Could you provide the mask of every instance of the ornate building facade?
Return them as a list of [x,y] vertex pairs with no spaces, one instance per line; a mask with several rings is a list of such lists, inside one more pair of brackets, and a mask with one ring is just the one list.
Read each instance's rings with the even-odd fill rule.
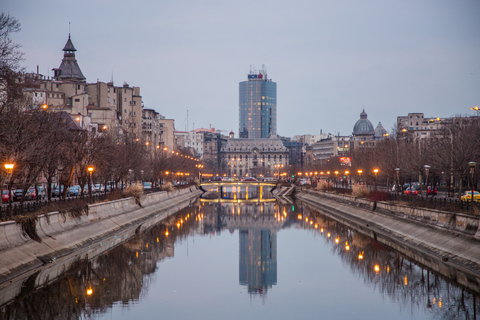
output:
[[274,135],[269,138],[263,139],[229,139],[226,145],[221,150],[221,163],[226,173],[230,176],[273,176],[278,174],[282,169],[287,167],[289,163],[289,152],[281,140]]

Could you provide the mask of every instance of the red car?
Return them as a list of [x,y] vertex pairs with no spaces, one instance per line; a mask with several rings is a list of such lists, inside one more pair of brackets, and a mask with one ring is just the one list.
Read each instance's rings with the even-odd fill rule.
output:
[[407,188],[404,192],[404,194],[409,195],[418,195],[418,189],[415,187],[411,187]]
[[2,195],[2,202],[4,203],[8,203],[9,199],[9,197],[8,190],[3,190]]

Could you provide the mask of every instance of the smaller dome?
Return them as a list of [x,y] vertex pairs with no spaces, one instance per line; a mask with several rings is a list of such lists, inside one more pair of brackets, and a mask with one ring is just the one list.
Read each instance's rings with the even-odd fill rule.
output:
[[375,137],[382,137],[387,133],[387,129],[386,131],[383,126],[380,121],[375,129]]

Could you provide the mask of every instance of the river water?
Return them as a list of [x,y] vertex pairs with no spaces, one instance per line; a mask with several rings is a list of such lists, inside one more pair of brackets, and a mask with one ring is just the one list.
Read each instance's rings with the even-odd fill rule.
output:
[[374,240],[360,234],[300,203],[281,203],[274,201],[203,200],[199,201],[102,255],[89,260],[80,260],[70,269],[47,285],[36,287],[34,276],[25,282],[25,290],[16,298],[0,308],[0,319],[259,319],[474,319],[480,307],[479,293],[474,293],[389,249]]

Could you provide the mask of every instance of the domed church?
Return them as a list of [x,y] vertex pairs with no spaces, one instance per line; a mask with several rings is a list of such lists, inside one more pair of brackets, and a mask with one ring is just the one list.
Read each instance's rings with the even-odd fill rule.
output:
[[360,119],[355,123],[353,130],[353,136],[372,136],[372,138],[375,134],[375,131],[373,126],[371,122],[367,118],[367,114],[364,109],[363,110],[360,115]]

